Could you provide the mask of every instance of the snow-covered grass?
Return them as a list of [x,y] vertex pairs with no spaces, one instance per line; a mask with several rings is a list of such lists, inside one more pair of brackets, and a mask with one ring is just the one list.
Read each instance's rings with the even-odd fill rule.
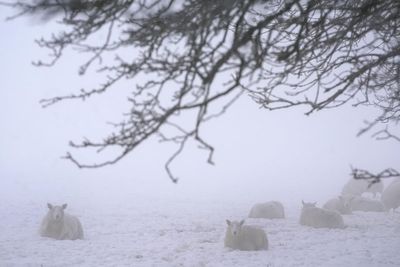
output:
[[300,203],[284,202],[287,218],[271,220],[265,219],[246,219],[246,224],[255,225],[263,228],[268,236],[270,247],[268,251],[248,252],[225,249],[223,241],[226,228],[225,219],[237,220],[246,217],[253,203],[235,200],[202,200],[186,198],[133,196],[129,198],[111,199],[107,197],[92,199],[87,196],[70,204],[68,210],[80,218],[85,232],[85,240],[69,241],[60,241],[39,237],[38,230],[41,220],[46,211],[46,204],[41,199],[37,200],[25,196],[20,198],[0,198],[0,266],[400,266],[400,215],[389,213],[374,213],[356,212],[352,215],[343,215],[347,229],[315,229],[299,225]]

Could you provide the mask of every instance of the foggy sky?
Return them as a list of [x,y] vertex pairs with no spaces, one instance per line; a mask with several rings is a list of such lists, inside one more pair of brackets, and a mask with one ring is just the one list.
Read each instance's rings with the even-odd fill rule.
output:
[[[364,120],[373,119],[377,112],[369,107],[354,108],[350,106],[324,111],[306,117],[302,108],[270,112],[259,108],[249,97],[245,96],[229,110],[227,114],[206,124],[203,129],[203,134],[216,150],[214,159],[216,166],[206,164],[208,154],[192,142],[172,165],[172,169],[180,179],[177,185],[171,183],[164,169],[164,163],[177,147],[171,144],[160,144],[153,138],[115,165],[95,170],[80,170],[70,162],[60,158],[67,151],[75,152],[68,145],[69,140],[80,141],[82,137],[100,138],[113,129],[105,122],[118,120],[120,115],[130,107],[124,97],[130,92],[128,84],[122,85],[101,96],[96,96],[86,101],[68,101],[43,109],[39,103],[40,99],[74,92],[85,86],[95,86],[100,82],[96,76],[78,76],[79,63],[84,61],[85,55],[69,52],[53,68],[37,68],[31,65],[31,60],[44,59],[49,51],[40,49],[33,40],[50,33],[56,26],[37,23],[29,19],[20,19],[4,22],[6,15],[11,14],[9,10],[0,8],[1,59],[0,64],[0,121],[2,128],[0,142],[0,193],[9,197],[17,197],[27,192],[35,192],[43,197],[60,201],[71,199],[80,194],[111,194],[117,192],[158,196],[177,196],[213,198],[222,195],[228,198],[252,197],[258,200],[278,199],[288,197],[311,200],[321,200],[337,195],[349,176],[351,166],[377,171],[400,165],[399,144],[393,141],[376,141],[371,138],[372,131],[358,138],[356,134],[363,125]],[[91,161],[90,156],[83,159]]]

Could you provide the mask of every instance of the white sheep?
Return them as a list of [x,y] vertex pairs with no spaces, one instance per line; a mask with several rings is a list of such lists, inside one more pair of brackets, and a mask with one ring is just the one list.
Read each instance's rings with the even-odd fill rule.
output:
[[381,212],[385,211],[385,207],[381,201],[367,198],[360,196],[354,196],[354,197],[351,201],[351,209],[354,211],[374,212]]
[[376,183],[370,184],[371,183],[367,182],[367,187],[366,192],[372,193],[374,197],[375,198],[378,192],[382,197],[382,194],[384,187],[383,183],[381,181]]
[[312,203],[306,203],[302,200],[303,207],[301,212],[300,221],[301,225],[309,226],[317,228],[345,228],[344,222],[342,216],[338,212],[324,209],[316,207],[316,202]]
[[384,205],[387,210],[393,209],[393,210],[397,209],[400,205],[400,178],[399,181],[391,183],[384,191],[381,198]]
[[268,201],[270,202],[255,204],[251,209],[248,217],[253,218],[265,218],[270,219],[279,218],[283,218],[285,217],[283,205],[279,202],[275,201]]
[[341,214],[351,214],[352,210],[351,209],[351,201],[353,197],[345,196],[339,196],[339,197],[328,200],[323,206],[324,209],[336,211],[340,213]]
[[383,188],[383,183],[381,182],[375,183],[371,185],[368,181],[360,179],[356,180],[356,179],[351,178],[345,185],[342,190],[342,195],[356,195],[360,196],[364,193],[367,192],[372,193],[375,197],[377,193],[378,193],[382,194]]
[[225,246],[230,248],[235,249],[247,251],[260,250],[268,250],[268,240],[266,234],[262,229],[252,226],[244,225],[244,220],[239,222],[235,221],[226,220],[228,226],[226,231],[225,240],[224,242]]
[[43,219],[40,229],[40,235],[44,237],[48,237],[60,240],[67,240],[83,239],[84,236],[82,226],[78,218],[74,216],[68,214],[63,211],[67,208],[67,204],[63,204],[62,206],[54,206],[48,203],[49,210],[47,214]]

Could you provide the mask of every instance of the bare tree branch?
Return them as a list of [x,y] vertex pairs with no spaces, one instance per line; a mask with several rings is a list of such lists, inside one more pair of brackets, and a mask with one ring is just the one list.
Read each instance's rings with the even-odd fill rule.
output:
[[366,180],[370,182],[369,187],[376,183],[377,183],[381,182],[381,179],[392,178],[400,178],[400,174],[397,170],[390,168],[384,170],[377,174],[372,174],[371,172],[364,170],[356,169],[352,169],[352,176],[354,179],[361,180]]
[[[84,76],[91,67],[104,75],[104,81],[95,88],[84,89],[67,95],[44,99],[40,102],[44,108],[65,100],[85,99],[103,94],[125,79],[131,79],[135,84],[127,98],[132,107],[123,116],[122,121],[113,124],[115,129],[101,141],[85,139],[79,143],[70,142],[72,149],[94,148],[97,153],[103,152],[110,148],[120,148],[120,154],[108,160],[92,164],[82,163],[70,153],[65,157],[81,168],[96,168],[118,162],[151,136],[158,136],[162,141],[175,143],[178,147],[164,167],[172,181],[178,181],[170,169],[170,164],[180,154],[188,140],[192,138],[209,152],[208,163],[213,164],[214,147],[207,142],[201,134],[203,126],[209,120],[223,114],[243,95],[248,95],[260,106],[271,111],[304,105],[307,115],[320,110],[338,107],[345,104],[374,106],[381,111],[380,115],[359,132],[359,136],[379,124],[399,124],[400,115],[400,1],[394,0],[381,1],[365,0],[198,0],[30,0],[10,2],[1,1],[0,5],[11,7],[17,12],[11,19],[22,16],[37,16],[45,21],[57,19],[63,29],[49,37],[37,40],[38,46],[49,49],[51,53],[47,60],[35,62],[36,66],[52,66],[63,56],[65,51],[72,50],[89,55],[79,68],[79,74]],[[191,124],[185,128],[180,120],[181,114],[190,114]],[[396,138],[383,130],[377,139]],[[172,130],[176,131],[176,135],[168,138],[166,133]],[[135,51],[134,56],[127,56],[126,50]],[[94,38],[102,38],[101,42],[93,42]]]
[[390,139],[394,140],[398,142],[400,142],[400,137],[396,135],[395,135],[389,131],[388,127],[386,127],[386,128],[375,133],[373,136],[374,137],[378,140],[386,140]]

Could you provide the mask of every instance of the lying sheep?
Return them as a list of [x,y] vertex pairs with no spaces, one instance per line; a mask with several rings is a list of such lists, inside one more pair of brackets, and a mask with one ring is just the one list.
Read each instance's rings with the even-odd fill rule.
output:
[[356,180],[352,178],[344,185],[344,186],[342,190],[342,195],[361,195],[366,190],[366,186],[365,181],[360,180]]
[[301,225],[309,226],[317,228],[343,228],[345,227],[342,216],[338,212],[324,209],[316,207],[316,202],[312,203],[306,203],[302,200],[303,207],[301,212],[300,221]]
[[384,191],[381,198],[383,203],[384,204],[386,209],[390,211],[391,209],[395,210],[396,209],[400,206],[400,178],[399,181],[394,182],[387,186],[387,187]]
[[340,196],[339,197],[328,200],[324,205],[323,208],[329,210],[336,211],[341,214],[351,214],[351,203],[350,203],[353,198],[354,197],[350,197]]
[[283,205],[279,202],[275,201],[268,201],[270,202],[256,204],[253,206],[250,212],[248,217],[253,218],[265,218],[270,219],[279,218],[283,218],[285,217]]
[[378,193],[379,193],[381,197],[383,192],[384,186],[382,182],[379,182],[371,184],[368,181],[367,183],[367,187],[366,192],[372,193],[374,198],[375,198]]
[[385,211],[385,207],[381,201],[377,200],[375,200],[359,196],[356,196],[352,199],[351,204],[351,209],[354,211],[374,212],[381,212]]
[[342,195],[356,195],[360,196],[364,193],[367,192],[372,193],[375,198],[377,193],[378,193],[382,194],[383,188],[383,183],[381,182],[375,183],[371,185],[368,181],[364,180],[358,180],[351,178],[345,185],[342,190]]
[[226,220],[228,226],[226,232],[224,244],[225,244],[225,247],[246,251],[259,250],[268,250],[268,240],[266,234],[262,229],[251,226],[244,225],[244,220],[239,222]]
[[63,211],[67,208],[67,204],[63,204],[62,206],[54,206],[48,203],[49,210],[47,214],[43,219],[40,229],[40,235],[43,237],[48,237],[60,240],[64,240],[68,239],[71,240],[80,239],[84,239],[83,230],[80,222],[78,218],[74,216],[68,214]]

